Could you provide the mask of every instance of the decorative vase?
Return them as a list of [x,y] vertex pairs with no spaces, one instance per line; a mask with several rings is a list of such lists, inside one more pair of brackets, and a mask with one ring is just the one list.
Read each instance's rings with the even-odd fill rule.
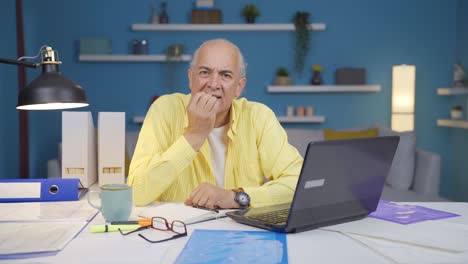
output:
[[254,24],[255,22],[256,17],[254,16],[247,16],[246,18],[246,22],[249,24]]
[[463,119],[463,111],[461,110],[451,110],[451,118],[457,120]]
[[161,10],[162,9],[161,13],[159,17],[159,23],[162,24],[168,24],[169,22],[169,18],[166,10],[167,8],[167,4],[166,2],[162,2],[161,6],[162,6]]
[[283,86],[291,85],[292,83],[292,79],[290,77],[286,76],[276,76],[276,77],[274,81],[274,85]]
[[313,74],[312,79],[311,77],[310,84],[313,85],[321,85],[323,82],[320,72],[316,71],[314,71]]

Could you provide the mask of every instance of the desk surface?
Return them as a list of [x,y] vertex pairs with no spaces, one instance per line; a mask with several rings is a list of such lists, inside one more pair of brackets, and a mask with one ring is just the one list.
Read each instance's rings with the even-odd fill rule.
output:
[[[440,263],[468,263],[468,251],[458,254],[431,250],[398,243],[398,245],[392,242],[368,238],[364,243],[348,235],[319,229],[300,233],[287,235],[287,240],[289,263],[310,263],[313,259],[321,263],[349,263],[359,260],[359,263],[395,263],[409,261],[419,263],[435,262]],[[109,233],[91,234],[86,227],[82,232],[65,247],[61,252],[54,256],[28,259],[0,261],[0,263],[143,263],[172,263],[175,259],[189,237],[179,239],[158,244],[150,244],[136,235],[123,236],[118,233]],[[468,229],[468,203],[415,203],[423,206],[455,213],[462,216],[436,221],[442,221],[457,224]],[[196,229],[241,230],[262,230],[237,223],[228,218],[218,219],[188,226],[189,235]],[[90,224],[100,224],[105,222],[99,213]],[[465,239],[459,243],[468,243],[468,238]],[[157,232],[149,230],[147,232]]]

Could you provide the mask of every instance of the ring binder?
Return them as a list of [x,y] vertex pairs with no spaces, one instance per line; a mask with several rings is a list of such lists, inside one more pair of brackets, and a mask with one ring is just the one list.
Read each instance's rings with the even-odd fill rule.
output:
[[81,183],[79,179],[0,179],[0,202],[40,202],[63,201],[73,201],[78,200],[87,192],[87,188],[80,188]]

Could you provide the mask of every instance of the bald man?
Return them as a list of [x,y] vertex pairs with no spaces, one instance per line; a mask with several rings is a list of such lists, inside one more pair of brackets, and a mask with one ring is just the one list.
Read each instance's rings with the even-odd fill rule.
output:
[[211,208],[233,208],[256,207],[291,202],[303,161],[297,150],[288,143],[286,134],[271,109],[260,103],[248,101],[244,98],[238,99],[246,85],[246,69],[244,59],[238,47],[229,41],[222,39],[213,39],[205,42],[196,50],[188,71],[190,94],[174,94],[162,96],[152,104],[143,123],[130,167],[128,183],[133,186],[133,199],[136,206],[143,206],[156,201],[182,201],[186,204]]

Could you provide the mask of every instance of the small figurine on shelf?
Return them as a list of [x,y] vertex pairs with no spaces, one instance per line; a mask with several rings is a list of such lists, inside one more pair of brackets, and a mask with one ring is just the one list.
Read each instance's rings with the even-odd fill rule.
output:
[[152,15],[150,21],[150,23],[154,24],[158,24],[159,22],[159,17],[157,13],[157,9],[156,5],[153,5],[152,10]]
[[147,40],[141,40],[140,45],[140,54],[146,54],[144,55],[148,54],[148,44]]
[[465,73],[463,67],[460,63],[456,63],[458,64],[455,64],[454,75],[454,87],[463,87],[467,85],[468,85],[467,82]]
[[314,112],[313,106],[309,105],[306,107],[306,115],[307,117],[311,117],[313,116],[313,112]]
[[161,13],[159,17],[159,23],[164,24],[168,24],[169,22],[169,18],[166,10],[167,6],[167,4],[166,2],[162,2],[161,7],[161,11],[162,9]]
[[286,116],[290,117],[294,116],[294,107],[290,105],[288,105],[286,111]]
[[453,106],[451,110],[451,118],[454,119],[458,120],[463,119],[463,110],[462,106],[458,105],[454,106]]
[[297,106],[296,111],[296,116],[301,117],[305,116],[304,115],[304,107],[302,106]]
[[310,84],[313,85],[321,85],[323,82],[322,78],[321,73],[323,70],[322,66],[318,65],[319,64],[314,64],[313,66],[312,64],[313,75],[310,81]]

